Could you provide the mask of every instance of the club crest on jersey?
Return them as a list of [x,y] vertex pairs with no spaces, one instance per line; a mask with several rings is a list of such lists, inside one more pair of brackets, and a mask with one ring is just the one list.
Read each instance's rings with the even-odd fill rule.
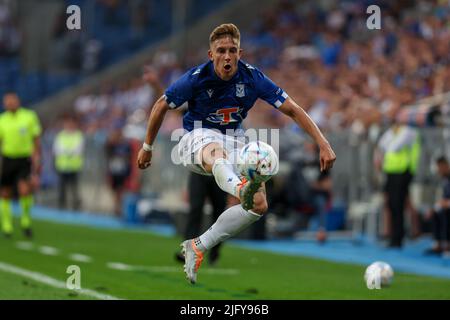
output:
[[244,97],[245,95],[245,85],[243,84],[236,84],[236,97]]
[[211,122],[214,123],[219,123],[222,125],[226,125],[230,123],[235,122],[242,121],[242,118],[240,114],[241,109],[238,107],[230,107],[226,108],[218,109],[215,113],[210,113],[206,119],[206,120]]

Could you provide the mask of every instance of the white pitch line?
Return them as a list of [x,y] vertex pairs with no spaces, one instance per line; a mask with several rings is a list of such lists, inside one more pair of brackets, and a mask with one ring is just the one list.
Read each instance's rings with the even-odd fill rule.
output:
[[92,258],[88,256],[82,254],[76,253],[74,253],[69,255],[69,259],[70,259],[77,262],[83,262],[88,263],[92,261]]
[[45,255],[54,256],[58,255],[59,254],[59,250],[56,248],[48,246],[42,246],[38,248],[39,252]]
[[[60,250],[56,248],[48,246],[40,246],[39,248],[38,246],[38,251],[42,254],[51,256],[55,256],[59,254]],[[86,255],[85,255],[78,253],[74,253],[69,255],[69,259],[70,259],[77,262],[83,262],[88,263],[92,261],[92,258]],[[30,251],[34,249],[34,244],[30,242],[20,241],[16,242],[16,246],[18,249]]]
[[[112,269],[126,271],[146,271],[160,273],[177,273],[182,272],[182,268],[178,267],[170,266],[138,266],[128,265],[123,263],[117,262],[109,262],[106,266]],[[201,270],[201,272],[206,274],[229,275],[235,275],[239,274],[239,270],[235,269],[208,269],[206,268]]]
[[[55,279],[43,274],[36,272],[28,270],[12,265],[5,263],[0,261],[0,270],[6,272],[14,274],[31,279],[38,282],[43,283],[52,287],[60,289],[64,289],[68,290],[65,282]],[[82,289],[76,290],[70,290],[77,293],[101,300],[120,300],[119,298],[109,295],[97,292],[97,291],[89,289]]]
[[25,250],[29,251],[33,249],[34,247],[33,243],[29,242],[21,241],[17,242],[16,241],[16,246],[18,249]]
[[131,266],[121,263],[117,262],[108,262],[107,265],[107,267],[111,268],[111,269],[127,271],[134,270],[131,267]]

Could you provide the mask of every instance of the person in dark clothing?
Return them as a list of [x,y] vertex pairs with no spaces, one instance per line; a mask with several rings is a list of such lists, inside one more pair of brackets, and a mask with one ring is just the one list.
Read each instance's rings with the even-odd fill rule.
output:
[[127,180],[131,173],[131,159],[132,149],[131,142],[123,136],[121,128],[115,128],[108,138],[105,148],[107,163],[108,175],[110,186],[114,193],[115,211],[116,216],[121,216],[122,212],[121,206],[122,196],[125,190]]
[[327,220],[327,215],[332,195],[332,180],[329,171],[322,171],[319,175],[316,182],[312,186],[312,199],[314,211],[314,214],[318,216],[319,220],[319,227],[316,234],[316,238],[319,243],[325,242],[327,238],[326,228]]
[[[188,184],[189,196],[189,203],[190,205],[187,224],[183,235],[184,239],[191,239],[205,230],[201,230],[204,213],[204,205],[207,198],[209,199],[213,208],[212,215],[212,220],[216,221],[220,214],[225,210],[227,202],[227,194],[218,187],[213,176],[202,175],[191,172],[189,176]],[[219,244],[211,249],[209,256],[209,263],[212,265],[216,263],[219,257],[219,252],[221,244]],[[179,262],[184,262],[184,258],[181,252],[177,252],[175,257]]]
[[442,198],[435,203],[434,208],[427,212],[426,219],[432,221],[433,237],[435,242],[433,246],[425,251],[426,254],[441,254],[450,255],[450,166],[448,160],[444,157],[440,157],[436,160],[439,175],[443,178],[442,191]]

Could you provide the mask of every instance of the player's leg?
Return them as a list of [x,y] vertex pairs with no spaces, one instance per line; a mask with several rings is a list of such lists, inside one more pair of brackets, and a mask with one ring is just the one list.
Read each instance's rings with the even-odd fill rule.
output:
[[8,186],[2,186],[0,189],[0,214],[1,220],[2,232],[6,237],[10,237],[13,231],[13,221],[11,204],[12,192],[12,188]]
[[30,157],[25,159],[21,159],[19,163],[18,178],[18,184],[19,202],[21,209],[21,217],[20,221],[21,227],[26,237],[31,237],[31,210],[34,202],[33,195],[33,188],[31,176],[31,169],[32,165]]
[[191,283],[195,283],[197,279],[197,272],[203,260],[204,253],[208,250],[214,247],[221,242],[237,234],[259,219],[267,210],[267,204],[264,185],[259,191],[254,194],[254,206],[253,210],[245,210],[241,204],[236,205],[229,208],[222,213],[214,224],[204,233],[200,236],[191,240],[187,240],[182,243],[182,250],[185,257],[185,261],[184,270]]
[[203,252],[212,248],[221,242],[237,234],[259,219],[267,210],[267,203],[264,186],[254,196],[254,210],[247,210],[243,209],[242,205],[236,205],[229,208],[223,212],[212,226],[196,240],[198,249]]
[[24,233],[27,237],[31,237],[31,223],[32,225],[31,216],[31,211],[34,201],[32,191],[32,187],[30,179],[22,179],[18,181],[19,202],[21,209],[21,216],[20,221],[21,227]]
[[210,129],[202,128],[197,128],[183,136],[178,145],[178,153],[183,165],[192,171],[204,175],[213,175],[218,186],[224,191],[236,197],[240,198],[239,194],[243,183],[236,173],[233,164],[228,158],[228,153],[226,148],[228,139],[227,136]]
[[[186,164],[186,159],[192,158],[198,162],[197,166],[187,165],[191,170],[197,171],[201,166],[201,171],[205,174],[212,174],[220,188],[226,192],[236,197],[240,198],[243,205],[236,205],[224,211],[213,225],[200,237],[184,241],[181,246],[185,257],[185,263],[184,268],[188,279],[195,284],[198,269],[203,261],[203,253],[217,244],[241,231],[260,218],[260,215],[264,213],[267,209],[267,202],[265,196],[265,192],[258,192],[261,186],[261,182],[246,181],[242,181],[235,172],[232,162],[227,159],[228,153],[224,146],[226,146],[226,136],[218,134],[206,129],[197,129],[183,137],[179,145],[179,149],[181,158]],[[186,150],[190,151],[189,155]],[[202,238],[205,243],[202,243]]]
[[206,145],[199,151],[200,159],[202,166],[206,172],[213,175],[218,186],[224,191],[236,197],[239,197],[239,187],[242,183],[241,179],[235,174],[232,162],[227,159],[227,152],[221,143],[213,142]]
[[13,187],[15,183],[15,166],[15,160],[4,157],[2,160],[2,164],[0,182],[0,220],[2,232],[5,236],[10,237],[13,231],[13,222],[11,200],[12,199]]
[[[250,180],[249,182],[244,176],[241,180],[235,172],[235,168],[233,165],[232,161],[237,161],[235,157],[229,160],[227,150],[219,143],[214,142],[206,145],[201,149],[199,153],[202,166],[206,173],[212,173],[218,186],[223,190],[233,196],[239,198],[245,211],[253,208],[253,197],[260,188],[261,186],[261,182]],[[236,155],[235,151],[231,152]]]

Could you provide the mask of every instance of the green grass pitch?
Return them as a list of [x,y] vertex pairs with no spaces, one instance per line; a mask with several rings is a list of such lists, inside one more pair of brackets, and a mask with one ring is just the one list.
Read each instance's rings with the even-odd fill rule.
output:
[[[229,243],[224,245],[219,263],[214,267],[209,267],[206,258],[198,276],[198,282],[195,286],[188,283],[182,271],[182,265],[174,260],[174,253],[179,248],[180,238],[162,237],[147,232],[126,230],[121,231],[38,221],[34,221],[35,236],[28,250],[18,249],[18,243],[28,241],[18,232],[10,239],[0,238],[0,263],[39,273],[65,283],[69,276],[66,272],[68,265],[79,265],[81,272],[81,287],[123,299],[215,299],[220,300],[231,299],[354,299],[450,299],[450,280],[407,274],[396,272],[392,287],[380,290],[368,290],[363,280],[364,266],[329,262],[321,260],[270,253],[239,248]],[[21,275],[0,270],[0,299],[95,299],[67,289],[57,288]],[[91,257],[91,262],[75,262],[68,257],[75,252]],[[45,255],[38,250],[43,246],[49,246],[58,249],[57,255]],[[107,266],[112,262],[133,266],[128,270],[116,270]]]

